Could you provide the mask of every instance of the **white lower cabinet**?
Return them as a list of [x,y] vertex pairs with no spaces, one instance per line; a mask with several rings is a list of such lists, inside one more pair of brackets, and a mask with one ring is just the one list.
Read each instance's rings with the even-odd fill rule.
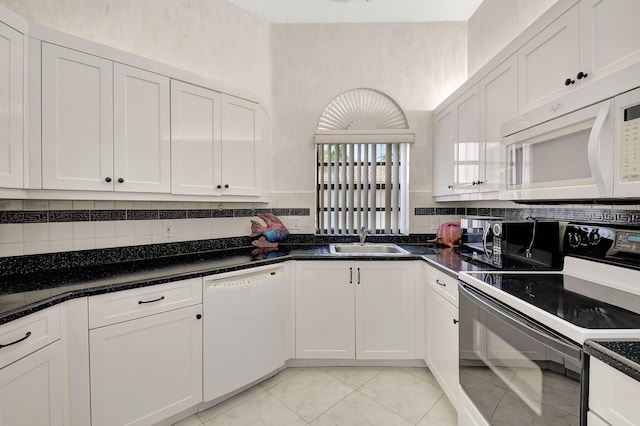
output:
[[202,399],[202,365],[201,304],[91,330],[90,335],[90,361],[92,412],[92,425],[150,425],[199,404]]
[[637,425],[640,418],[640,409],[637,397],[640,391],[640,382],[591,356],[590,360],[589,385],[589,410],[588,425],[595,425],[608,424],[615,425]]
[[322,359],[415,359],[416,303],[415,299],[416,271],[414,262],[386,262],[302,261],[296,263],[296,358]]
[[0,370],[0,425],[48,425],[53,426],[65,424],[64,401],[65,386],[64,381],[64,374],[65,370],[63,344],[59,340],[5,367]]
[[61,319],[62,306],[55,306],[37,312],[0,326],[0,425],[59,425],[68,424],[65,420],[69,415],[69,408],[67,404],[67,372],[64,342],[61,337],[66,331]]
[[197,278],[159,285],[89,297],[89,324],[100,324],[89,331],[92,426],[139,425],[151,425],[195,406],[202,401],[202,279]]
[[429,368],[446,394],[453,406],[458,408],[457,395],[459,383],[458,360],[458,307],[450,301],[454,291],[457,296],[457,280],[452,277],[447,277],[432,268],[427,268],[427,283],[425,287],[425,331],[426,335],[425,342],[425,359]]

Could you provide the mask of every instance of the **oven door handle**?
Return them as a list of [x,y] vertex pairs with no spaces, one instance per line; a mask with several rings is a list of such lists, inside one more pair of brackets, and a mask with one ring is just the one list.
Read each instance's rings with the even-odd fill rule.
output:
[[577,344],[572,342],[551,330],[544,327],[532,321],[522,314],[497,301],[493,300],[468,284],[460,281],[459,288],[461,297],[465,297],[471,302],[483,309],[488,313],[495,316],[514,328],[545,345],[556,350],[569,357],[579,362],[582,357],[582,348]]

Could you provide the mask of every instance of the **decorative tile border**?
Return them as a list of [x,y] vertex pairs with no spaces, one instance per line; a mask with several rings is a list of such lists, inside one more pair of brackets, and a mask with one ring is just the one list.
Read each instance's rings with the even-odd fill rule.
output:
[[586,208],[581,209],[579,208],[574,209],[563,207],[536,207],[534,208],[415,208],[414,215],[419,216],[442,215],[476,216],[495,217],[501,217],[507,220],[524,220],[528,217],[590,223],[639,226],[640,224],[640,210],[603,209],[599,208],[590,209]]
[[310,208],[275,208],[273,209],[226,209],[220,210],[214,209],[178,210],[61,210],[39,211],[0,211],[0,224],[49,223],[72,222],[88,222],[136,220],[159,220],[205,218],[253,217],[261,213],[272,213],[278,216],[310,216]]

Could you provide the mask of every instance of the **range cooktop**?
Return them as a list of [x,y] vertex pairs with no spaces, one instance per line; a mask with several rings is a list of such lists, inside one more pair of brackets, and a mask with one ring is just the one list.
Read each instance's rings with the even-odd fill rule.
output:
[[569,275],[557,273],[552,274],[544,273],[509,273],[491,272],[472,275],[477,279],[512,296],[574,325],[586,329],[640,329],[640,295],[632,294],[604,286]]

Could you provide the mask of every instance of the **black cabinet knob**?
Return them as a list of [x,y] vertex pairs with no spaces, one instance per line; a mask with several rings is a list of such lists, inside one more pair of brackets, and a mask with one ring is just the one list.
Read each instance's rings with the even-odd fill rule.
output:
[[225,184],[224,187],[224,188],[228,189],[229,188],[229,184]]
[[454,319],[453,320],[453,324],[457,324],[459,321],[460,320]]
[[202,315],[201,314],[197,314],[196,317],[197,319],[201,319],[202,317]]
[[588,74],[581,71],[577,74],[577,79],[580,80],[587,77],[588,75]]
[[449,189],[453,189],[453,185],[448,185],[447,188]]
[[106,177],[105,180],[106,182],[110,183],[112,180],[112,178],[110,177]]
[[121,183],[125,182],[124,181],[124,180],[121,176],[119,179],[118,177],[118,182]]
[[221,189],[222,187],[220,184],[216,186],[217,189]]
[[571,85],[575,83],[575,80],[570,79],[572,78],[567,78],[564,83],[566,87],[567,86]]

